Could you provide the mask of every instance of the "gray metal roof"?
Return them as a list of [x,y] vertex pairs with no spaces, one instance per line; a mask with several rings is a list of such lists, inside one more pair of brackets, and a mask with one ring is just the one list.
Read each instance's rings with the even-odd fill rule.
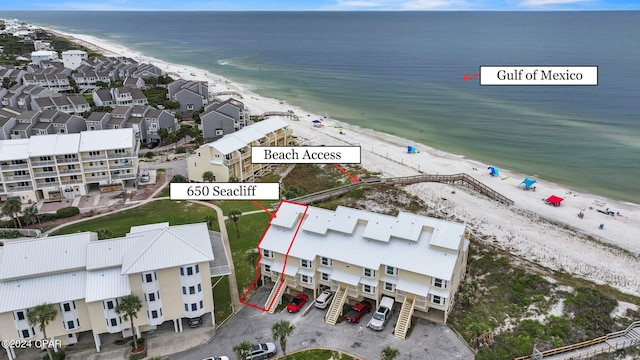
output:
[[27,309],[45,303],[57,303],[81,299],[85,298],[86,276],[86,272],[82,270],[77,271],[46,275],[11,281],[0,282],[0,313],[22,309]]
[[86,274],[87,279],[86,286],[86,291],[85,302],[91,302],[121,297],[131,294],[131,290],[128,275],[121,275],[119,266],[116,268],[104,269],[93,271],[88,271]]
[[[402,212],[396,217],[343,207],[338,207],[335,212],[304,205],[282,202],[259,247],[285,255],[290,246],[289,254],[294,257],[304,259],[313,259],[318,256],[326,257],[365,268],[377,269],[382,265],[392,266],[397,268],[446,280],[451,280],[459,253],[458,249],[466,248],[464,236],[466,226],[462,224]],[[307,214],[296,236],[299,215],[307,209]],[[348,251],[344,249],[359,249],[356,251]]]

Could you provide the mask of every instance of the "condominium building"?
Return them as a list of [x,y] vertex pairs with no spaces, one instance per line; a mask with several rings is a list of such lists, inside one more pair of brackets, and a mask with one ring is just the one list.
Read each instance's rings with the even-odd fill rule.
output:
[[[205,223],[171,226],[167,222],[133,227],[125,237],[97,241],[97,233],[87,232],[21,241],[6,242],[0,250],[0,339],[42,339],[39,328],[28,322],[29,309],[42,304],[54,304],[58,315],[46,328],[47,336],[60,341],[63,346],[76,343],[79,335],[91,335],[98,353],[101,348],[101,335],[109,333],[130,336],[130,322],[123,319],[115,310],[122,296],[136,295],[144,306],[133,320],[136,333],[152,330],[165,322],[171,321],[175,332],[183,331],[183,318],[192,318],[210,314],[212,319],[214,309],[210,267],[214,260],[212,241],[216,241],[216,233],[210,233]],[[16,358],[16,350],[6,347],[9,360]]]
[[306,291],[317,296],[322,289],[330,288],[336,294],[324,320],[335,325],[345,303],[354,303],[365,299],[377,306],[382,296],[392,297],[400,308],[399,319],[394,332],[395,336],[405,338],[412,316],[422,317],[440,323],[446,323],[454,302],[454,296],[465,273],[469,243],[466,225],[404,212],[400,212],[397,217],[344,207],[339,207],[334,211],[284,201],[280,204],[259,246],[261,254],[260,266],[263,283],[275,285],[264,307],[273,313],[284,292],[297,292]]
[[273,117],[245,127],[240,130],[227,135],[216,141],[203,145],[196,150],[194,154],[187,158],[188,177],[190,181],[201,182],[203,173],[209,171],[213,172],[216,182],[227,182],[233,179],[241,182],[254,180],[265,173],[270,164],[252,164],[251,159],[251,146],[288,146],[293,143],[292,132],[285,120],[279,117]]
[[32,203],[42,199],[54,199],[71,198],[88,193],[90,189],[122,188],[134,184],[138,174],[138,159],[139,141],[135,138],[133,128],[96,131],[86,131],[76,134],[61,134],[41,135],[23,139],[0,140],[0,198],[19,197],[23,203]]

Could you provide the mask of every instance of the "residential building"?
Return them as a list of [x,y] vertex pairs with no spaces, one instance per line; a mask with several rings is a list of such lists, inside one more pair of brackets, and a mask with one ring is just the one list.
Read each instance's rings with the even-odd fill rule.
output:
[[[137,158],[139,146],[132,129],[115,129],[113,130],[89,131],[73,134],[57,134],[33,136],[29,138],[6,140],[0,140],[0,198],[17,197],[24,203],[32,203],[42,199],[51,199],[72,198],[79,195],[85,195],[91,190],[112,190],[134,185],[138,174],[138,162]],[[30,133],[35,121],[29,128]],[[70,115],[58,114],[65,117]],[[55,120],[51,123],[55,126]]]
[[89,131],[106,129],[107,124],[110,119],[110,113],[106,112],[92,112],[86,120],[87,128]]
[[228,182],[232,178],[240,182],[252,181],[261,176],[268,170],[270,164],[252,164],[251,159],[251,146],[288,146],[293,143],[292,132],[285,120],[280,117],[273,117],[248,126],[238,131],[225,136],[219,140],[199,146],[195,153],[187,158],[187,165],[188,177],[190,181],[201,182],[203,173],[209,170],[213,173],[217,182]]
[[58,60],[58,53],[55,51],[46,50],[42,50],[40,51],[35,51],[31,53],[31,62],[37,65],[41,62],[39,61],[48,60]]
[[70,69],[75,70],[81,65],[83,61],[88,60],[88,56],[87,52],[79,50],[68,50],[61,53],[62,61],[65,67]]
[[[31,340],[43,338],[41,331],[27,321],[27,314],[31,308],[44,304],[53,304],[58,313],[46,328],[47,336],[54,338],[64,346],[76,344],[80,335],[92,337],[97,352],[101,350],[103,334],[120,334],[124,337],[131,336],[130,325],[115,310],[123,296],[134,295],[144,304],[133,320],[135,334],[155,329],[164,322],[172,322],[175,332],[183,332],[183,319],[209,315],[215,328],[213,296],[211,282],[213,263],[221,258],[226,259],[224,254],[213,254],[212,243],[220,238],[218,233],[209,232],[205,223],[171,226],[167,223],[133,226],[129,233],[123,237],[98,241],[96,232],[88,232],[9,242],[0,247],[0,316],[0,338]],[[20,358],[23,350],[6,347],[6,352],[9,360]]]
[[248,115],[246,115],[244,104],[237,100],[231,98],[224,101],[215,101],[207,105],[204,112],[200,116],[204,141],[211,142],[220,138],[225,135],[239,130],[247,125],[248,119]]
[[323,288],[330,288],[336,294],[325,319],[329,324],[335,324],[345,303],[354,303],[365,299],[377,305],[382,296],[394,298],[399,310],[399,319],[394,332],[397,337],[405,338],[412,316],[425,318],[438,323],[445,323],[454,303],[454,296],[465,273],[469,247],[468,233],[464,224],[447,221],[404,212],[392,216],[339,206],[335,211],[285,201],[280,204],[259,245],[261,277],[264,283],[273,283],[273,289],[264,307],[272,312],[281,300],[282,293],[307,291],[317,296]]
[[180,107],[178,108],[178,112],[183,115],[189,115],[193,113],[193,111],[199,110],[208,104],[208,87],[206,83],[194,81],[188,81],[180,79],[173,82],[167,86],[168,91],[167,95],[170,101],[176,101],[180,103]]

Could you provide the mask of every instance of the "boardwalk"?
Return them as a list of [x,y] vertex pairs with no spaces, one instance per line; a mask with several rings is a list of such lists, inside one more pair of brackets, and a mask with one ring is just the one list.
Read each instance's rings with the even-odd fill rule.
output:
[[640,346],[640,321],[636,321],[630,325],[627,329],[613,333],[591,340],[576,344],[566,346],[541,352],[541,356],[529,356],[519,357],[513,360],[536,360],[540,359],[549,360],[577,360],[588,359],[601,354],[611,353],[622,349],[634,346]]
[[508,205],[512,205],[515,203],[510,199],[485,185],[478,180],[465,173],[450,175],[430,175],[428,174],[404,177],[386,178],[376,178],[362,179],[358,182],[349,184],[339,187],[318,192],[293,199],[291,201],[304,204],[311,204],[332,199],[345,194],[360,186],[365,185],[385,184],[390,185],[408,185],[423,182],[433,182],[462,185],[469,187],[495,200]]

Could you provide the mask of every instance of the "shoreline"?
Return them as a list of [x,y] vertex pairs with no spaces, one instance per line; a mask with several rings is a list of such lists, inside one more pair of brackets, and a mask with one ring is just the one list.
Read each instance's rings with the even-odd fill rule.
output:
[[[408,186],[406,190],[424,200],[430,207],[466,223],[473,230],[490,238],[486,242],[548,268],[570,273],[600,283],[607,283],[625,292],[640,296],[640,242],[634,236],[640,231],[640,205],[611,199],[596,195],[576,192],[564,186],[540,180],[535,192],[522,190],[518,184],[526,176],[501,168],[501,177],[490,176],[487,169],[488,165],[463,156],[449,153],[421,144],[417,146],[419,153],[406,154],[406,144],[416,143],[398,136],[384,133],[330,119],[324,119],[324,128],[313,128],[311,120],[324,118],[279,99],[267,98],[253,93],[250,85],[240,84],[202,69],[162,61],[89,35],[74,34],[43,28],[99,53],[129,57],[141,63],[152,63],[173,77],[197,81],[207,81],[212,92],[235,91],[241,93],[250,114],[260,114],[267,111],[286,111],[290,108],[300,117],[300,121],[288,121],[298,139],[305,144],[361,145],[362,149],[362,167],[385,176],[408,176],[422,173],[443,174],[466,173],[516,202],[514,206],[506,207],[460,187],[431,183],[425,183]],[[539,200],[555,194],[566,199],[560,207],[552,207]],[[596,212],[601,208],[608,208],[623,215],[613,217]],[[344,134],[338,132],[335,126],[342,126]],[[576,216],[581,211],[586,215],[581,219]],[[599,225],[605,223],[604,229],[599,229]],[[564,227],[575,229],[576,233]]]

